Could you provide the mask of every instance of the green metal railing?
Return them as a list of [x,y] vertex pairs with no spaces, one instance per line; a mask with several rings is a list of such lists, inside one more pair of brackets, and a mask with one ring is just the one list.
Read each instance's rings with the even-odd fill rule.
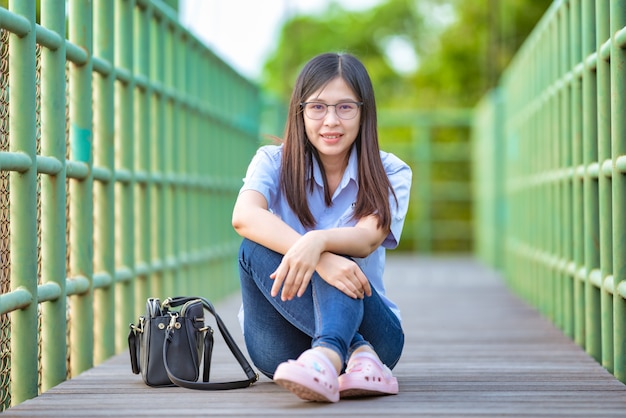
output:
[[41,22],[36,22],[36,0],[11,1],[9,10],[0,7],[1,57],[0,198],[0,296],[1,408],[22,402],[126,349],[127,326],[143,311],[148,296],[164,297],[179,294],[201,294],[214,300],[237,288],[236,254],[239,241],[230,224],[230,213],[247,163],[257,147],[261,98],[259,88],[240,76],[178,24],[176,14],[159,0],[48,0],[41,2]]
[[554,2],[506,71],[499,89],[483,100],[475,118],[474,138],[476,154],[490,157],[476,168],[476,177],[481,179],[477,192],[477,242],[477,254],[486,261],[503,269],[512,287],[534,304],[549,318],[622,382],[626,380],[626,0],[571,0]]
[[472,215],[472,193],[470,139],[470,129],[472,122],[472,109],[434,110],[436,111],[381,109],[379,113],[379,125],[381,148],[398,156],[410,165],[413,171],[413,179],[410,205],[399,249],[423,253],[464,253],[471,252],[473,244]]

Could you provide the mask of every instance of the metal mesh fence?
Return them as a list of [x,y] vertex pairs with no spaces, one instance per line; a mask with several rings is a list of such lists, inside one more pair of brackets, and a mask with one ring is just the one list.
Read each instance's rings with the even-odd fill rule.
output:
[[[216,300],[236,288],[234,261],[239,240],[228,222],[242,171],[256,149],[261,99],[258,88],[229,67],[181,28],[161,2],[78,2],[65,13],[57,13],[63,2],[48,9],[34,34],[24,19],[33,12],[16,1],[10,11],[4,9],[0,35],[0,309],[0,411],[30,398],[124,349],[126,328],[137,312],[136,305],[148,296],[183,292],[207,293]],[[85,32],[94,33],[94,55],[85,54]],[[63,28],[65,21],[88,25],[86,31]],[[133,22],[147,30],[134,42],[132,28]],[[119,57],[107,49],[115,41],[121,50]],[[206,270],[214,272],[215,280],[205,282]],[[212,225],[206,225],[204,214],[211,211]],[[188,68],[196,69],[191,77]],[[202,238],[211,235],[210,243]]]
[[[9,211],[10,207],[9,176],[9,171],[0,171],[0,293],[7,293],[10,289],[10,224]],[[9,32],[0,28],[0,151],[8,151],[9,145],[9,109],[8,102],[9,98],[8,83],[8,54]],[[10,397],[10,314],[0,315],[0,411],[9,407]]]

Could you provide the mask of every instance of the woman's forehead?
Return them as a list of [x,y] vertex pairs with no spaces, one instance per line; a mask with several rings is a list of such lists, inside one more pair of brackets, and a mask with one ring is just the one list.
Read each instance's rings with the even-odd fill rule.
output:
[[307,101],[312,99],[330,102],[337,102],[357,99],[356,95],[352,89],[344,79],[340,77],[335,77],[325,84],[320,88],[312,93],[307,99]]

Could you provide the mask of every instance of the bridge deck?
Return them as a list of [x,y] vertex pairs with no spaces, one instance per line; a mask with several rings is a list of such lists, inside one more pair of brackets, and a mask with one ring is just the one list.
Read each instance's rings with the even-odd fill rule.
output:
[[[178,388],[148,388],[139,377],[130,373],[128,353],[123,353],[35,398],[3,412],[5,417],[164,416],[192,417],[207,416],[417,416],[564,416],[571,417],[626,416],[626,387],[535,311],[510,293],[496,274],[468,258],[421,258],[400,256],[390,259],[387,271],[390,294],[397,300],[402,309],[407,337],[404,355],[395,371],[400,383],[400,395],[388,397],[341,401],[336,404],[304,403],[265,378],[249,389],[220,392],[196,391]],[[244,378],[221,341],[217,339],[213,370],[214,380]],[[236,296],[217,305],[218,311],[241,344],[241,339],[236,317],[240,299]]]

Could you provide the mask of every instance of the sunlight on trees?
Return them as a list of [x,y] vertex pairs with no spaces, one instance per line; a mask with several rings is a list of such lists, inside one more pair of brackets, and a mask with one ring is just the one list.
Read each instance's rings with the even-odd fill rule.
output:
[[368,9],[357,11],[344,10],[338,3],[332,3],[325,13],[295,16],[283,26],[275,50],[266,61],[261,82],[266,90],[283,100],[287,100],[296,75],[304,62],[318,53],[330,51],[345,51],[357,55],[367,66],[377,91],[377,98],[381,106],[423,108],[472,107],[487,90],[495,85],[500,74],[536,23],[551,4],[551,0],[388,0]]

